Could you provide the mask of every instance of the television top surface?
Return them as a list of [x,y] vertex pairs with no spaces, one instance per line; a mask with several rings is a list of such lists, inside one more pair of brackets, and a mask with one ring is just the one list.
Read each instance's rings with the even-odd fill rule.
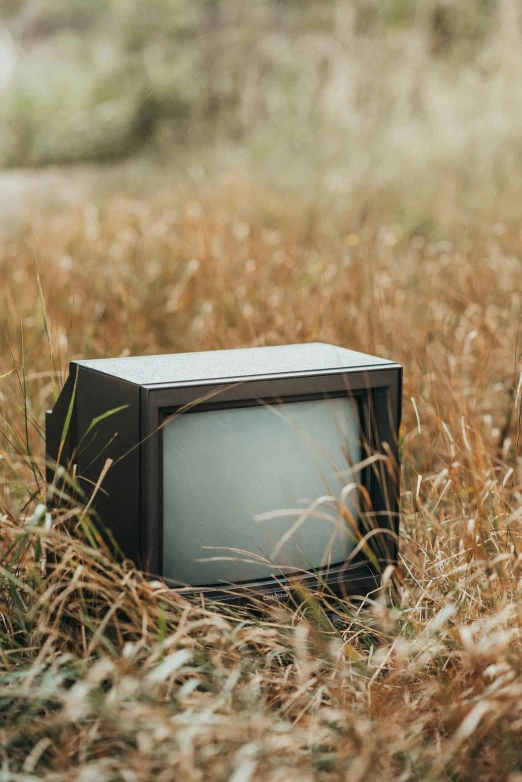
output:
[[236,380],[249,378],[288,375],[301,375],[383,368],[398,366],[395,362],[343,348],[323,343],[304,344],[184,353],[74,361],[72,364],[115,377],[127,382],[143,386],[169,385],[218,380]]

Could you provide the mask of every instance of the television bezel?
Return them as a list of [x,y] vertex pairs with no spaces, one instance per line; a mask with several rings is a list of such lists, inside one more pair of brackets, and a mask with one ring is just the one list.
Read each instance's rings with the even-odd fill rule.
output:
[[[358,371],[311,372],[297,376],[257,376],[251,379],[240,378],[236,381],[201,381],[179,384],[174,383],[142,386],[140,390],[140,527],[139,536],[140,564],[146,572],[185,592],[201,593],[212,599],[231,601],[249,593],[263,600],[283,599],[296,584],[314,591],[329,591],[342,597],[358,594],[364,595],[379,588],[382,569],[397,562],[399,525],[398,471],[399,465],[397,436],[401,415],[401,368],[396,365],[390,368],[366,369]],[[363,471],[361,483],[367,489],[372,502],[374,516],[379,516],[379,533],[368,537],[368,549],[378,557],[383,540],[389,553],[379,573],[371,563],[362,549],[347,566],[346,562],[301,575],[284,575],[220,585],[184,585],[163,575],[162,539],[163,521],[163,428],[173,415],[181,411],[204,413],[209,410],[254,406],[269,403],[281,404],[304,400],[338,398],[347,395],[357,399],[358,411],[363,413],[364,438],[371,454],[383,453],[382,443],[387,443],[386,454],[391,468],[383,471],[384,488],[378,485],[373,465],[367,465]]]

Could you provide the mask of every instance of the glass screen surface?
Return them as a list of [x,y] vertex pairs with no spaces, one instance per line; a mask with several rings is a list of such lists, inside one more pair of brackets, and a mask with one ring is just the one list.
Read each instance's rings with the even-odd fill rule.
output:
[[276,574],[290,574],[343,562],[355,545],[357,488],[342,489],[359,480],[357,466],[361,459],[358,406],[352,398],[338,398],[183,413],[169,421],[163,428],[163,576],[192,585],[205,585],[254,580]]

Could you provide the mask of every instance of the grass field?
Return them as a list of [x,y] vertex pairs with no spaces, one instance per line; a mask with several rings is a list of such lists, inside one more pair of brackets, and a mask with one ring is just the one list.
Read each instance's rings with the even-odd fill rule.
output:
[[[0,243],[1,424],[2,506],[0,738],[3,780],[234,780],[512,780],[522,775],[521,642],[522,603],[519,424],[520,386],[519,328],[522,284],[519,231],[511,224],[473,222],[459,239],[434,242],[384,222],[385,214],[362,216],[349,202],[312,199],[249,179],[236,171],[211,181],[192,179],[147,196],[88,196],[77,205],[42,210],[33,204],[17,224],[5,223]],[[318,339],[393,358],[405,366],[400,596],[390,603],[386,591],[363,610],[337,604],[333,620],[318,601],[307,613],[275,610],[263,617],[186,602],[89,543],[89,518],[78,508],[50,516],[44,502],[42,416],[63,381],[69,357],[148,353],[283,343]],[[59,572],[44,578],[40,562],[51,546],[62,551]]]
[[[522,15],[517,0],[301,0],[258,0],[255,14],[240,0],[149,0],[145,17],[142,3],[0,0],[0,168],[0,228],[0,782],[171,782],[448,781],[522,782],[522,337],[521,122]],[[92,515],[80,506],[49,509],[44,480],[43,419],[65,379],[69,359],[315,341],[330,342],[396,360],[404,366],[401,551],[396,593],[387,584],[365,607],[310,599],[305,610],[268,609],[265,615],[186,601],[112,557],[99,541]],[[45,558],[56,549],[60,565],[46,576]]]

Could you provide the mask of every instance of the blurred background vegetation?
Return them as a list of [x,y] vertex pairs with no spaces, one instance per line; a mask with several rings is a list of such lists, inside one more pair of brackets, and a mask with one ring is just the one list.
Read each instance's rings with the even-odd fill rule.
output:
[[522,190],[516,174],[522,163],[522,14],[518,0],[255,0],[46,0],[0,0],[0,167],[5,168],[139,160],[151,170],[173,173],[182,165],[195,163],[207,171],[233,166],[252,169],[282,186],[300,188],[316,198],[324,194],[358,201],[362,220],[369,210],[380,209],[410,232],[427,234],[450,228],[464,233],[476,214],[508,219]]

